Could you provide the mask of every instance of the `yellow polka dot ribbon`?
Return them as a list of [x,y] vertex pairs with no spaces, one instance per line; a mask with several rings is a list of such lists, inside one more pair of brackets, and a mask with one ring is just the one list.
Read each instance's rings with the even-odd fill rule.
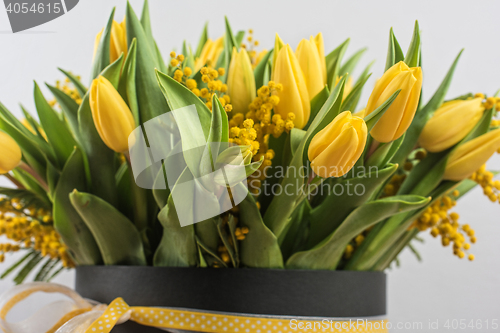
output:
[[357,319],[340,321],[323,319],[313,320],[306,320],[290,318],[281,318],[261,316],[235,315],[212,313],[199,311],[162,308],[138,307],[129,307],[122,298],[117,298],[107,308],[101,317],[95,321],[84,333],[109,333],[119,321],[123,322],[129,319],[139,324],[152,327],[212,333],[293,333],[326,332],[341,332],[346,333],[350,332],[363,333],[388,333],[386,320],[371,320]]

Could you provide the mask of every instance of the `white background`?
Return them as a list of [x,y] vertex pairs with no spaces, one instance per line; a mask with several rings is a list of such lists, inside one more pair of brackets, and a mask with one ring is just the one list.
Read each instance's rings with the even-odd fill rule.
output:
[[[384,68],[389,28],[393,27],[403,49],[408,47],[415,19],[419,20],[422,33],[423,47],[424,99],[428,100],[441,81],[457,53],[464,46],[465,50],[447,97],[451,97],[470,92],[483,92],[491,95],[500,87],[499,50],[498,33],[500,29],[499,17],[500,3],[496,1],[349,1],[293,1],[289,0],[243,1],[167,1],[150,0],[154,35],[165,59],[173,48],[179,49],[184,38],[190,41],[195,48],[204,23],[209,20],[209,34],[213,38],[223,35],[223,16],[228,15],[234,31],[253,28],[263,47],[272,48],[275,31],[294,48],[300,40],[320,31],[324,34],[327,53],[347,38],[352,37],[347,56],[366,45],[369,49],[361,61],[362,66],[375,59],[374,74],[364,94],[365,102],[376,77],[380,77]],[[420,264],[408,250],[401,257],[402,267],[389,272],[389,317],[392,322],[421,321],[426,326],[429,320],[439,319],[442,325],[448,319],[500,319],[500,241],[499,205],[490,203],[480,190],[474,190],[462,200],[456,210],[476,231],[478,241],[470,251],[477,256],[474,262],[460,260],[452,255],[450,248],[443,248],[438,240],[425,236],[426,244],[417,244],[423,258]],[[57,67],[70,70],[81,75],[88,82],[95,35],[105,24],[113,6],[117,6],[117,18],[123,19],[125,11],[125,1],[82,0],[73,10],[56,20],[23,33],[11,34],[6,12],[0,8],[0,101],[20,117],[19,101],[33,112],[34,106],[32,97],[33,81],[50,83],[63,78]],[[56,281],[72,286],[74,274],[70,272],[61,275]],[[500,160],[497,154],[488,166],[500,170]],[[142,0],[133,0],[132,4],[139,15],[142,5]],[[0,282],[0,291],[4,291],[12,285],[8,280]],[[30,309],[35,308],[39,303],[31,302]],[[10,257],[4,267],[12,261]]]

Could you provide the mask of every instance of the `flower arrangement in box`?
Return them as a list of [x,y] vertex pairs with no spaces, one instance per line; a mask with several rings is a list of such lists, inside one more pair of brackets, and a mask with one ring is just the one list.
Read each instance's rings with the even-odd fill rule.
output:
[[0,261],[7,252],[26,252],[20,261],[5,271],[4,276],[17,271],[14,280],[20,284],[33,269],[38,269],[35,281],[48,281],[64,268],[91,266],[131,266],[313,270],[385,271],[421,232],[429,232],[460,258],[475,259],[468,251],[476,239],[471,225],[459,223],[459,215],[451,211],[460,197],[479,184],[492,202],[499,201],[500,183],[484,165],[500,147],[499,121],[495,119],[500,98],[477,93],[444,100],[461,52],[453,62],[444,80],[426,105],[422,102],[421,91],[425,69],[421,65],[420,32],[416,22],[412,40],[405,55],[391,29],[384,75],[378,79],[366,104],[359,104],[362,90],[370,75],[370,65],[356,79],[350,75],[364,51],[344,60],[349,39],[326,55],[321,33],[301,41],[295,51],[277,35],[273,49],[260,51],[251,31],[234,33],[227,19],[225,35],[212,41],[205,26],[195,50],[186,40],[178,53],[173,51],[164,59],[153,37],[146,3],[140,20],[128,4],[125,18],[120,24],[111,17],[96,39],[90,88],[69,71],[61,70],[66,79],[48,87],[55,100],[46,99],[36,82],[34,90],[37,118],[24,109],[25,119],[19,120],[0,104],[0,172],[16,186],[0,189],[0,232],[12,242],[0,245]]

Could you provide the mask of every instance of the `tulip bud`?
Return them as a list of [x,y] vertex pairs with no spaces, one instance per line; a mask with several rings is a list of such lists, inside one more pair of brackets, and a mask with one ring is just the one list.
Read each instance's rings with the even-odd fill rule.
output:
[[[126,22],[124,19],[121,23],[119,23],[113,20],[110,39],[110,62],[112,63],[118,59],[121,55],[123,53],[126,58],[128,48],[127,45]],[[102,35],[103,30],[101,30],[96,36],[94,48],[94,56],[96,52]]]
[[242,49],[238,53],[233,47],[231,62],[229,67],[227,81],[228,89],[228,93],[231,98],[231,103],[235,112],[244,113],[248,112],[248,107],[256,95],[256,87],[253,69],[250,59],[246,50]]
[[279,52],[273,72],[273,78],[276,83],[280,83],[283,87],[282,91],[277,92],[280,102],[275,108],[275,113],[280,114],[283,119],[287,118],[290,111],[295,115],[294,124],[295,127],[301,129],[307,124],[310,114],[310,101],[304,76],[297,59],[290,46],[287,43]]
[[255,59],[255,64],[254,62],[253,67],[256,67],[262,60],[269,51],[267,49],[263,49],[265,50],[260,51],[257,55]]
[[16,142],[9,135],[2,131],[0,131],[0,174],[4,174],[9,172],[13,169],[18,166],[20,162],[22,157],[22,153],[20,148]]
[[319,55],[318,50],[315,44],[309,40],[303,39],[299,44],[296,50],[296,55],[301,68],[305,78],[308,91],[310,99],[314,98],[324,87],[326,83],[326,81],[323,76],[321,60]]
[[89,100],[93,119],[95,126],[102,140],[108,147],[116,152],[123,153],[128,151],[128,137],[136,127],[132,113],[123,99],[110,82],[105,78],[100,75],[97,79],[93,80],[90,90]]
[[284,43],[277,33],[276,34],[275,39],[275,43],[274,47],[272,63],[272,68],[274,69],[275,67],[279,52],[284,46]]
[[365,121],[361,118],[352,116],[350,111],[344,111],[338,115],[335,119],[322,130],[315,135],[311,141],[308,151],[308,157],[311,162],[311,166],[313,171],[322,178],[335,177],[339,177],[347,173],[355,164],[360,157],[365,147],[367,136],[367,127]]
[[482,117],[484,109],[481,98],[477,98],[470,100],[458,100],[445,103],[438,109],[430,120],[426,124],[419,138],[419,145],[430,152],[439,152],[447,149],[456,144],[460,141],[472,130]]
[[410,68],[402,61],[389,68],[377,82],[368,101],[365,114],[367,116],[382,104],[393,94],[398,90],[401,89],[400,93],[374,127],[370,132],[374,139],[380,142],[390,142],[399,138],[407,130],[411,123],[415,114],[420,96],[422,81],[422,73],[420,67]]
[[323,76],[323,80],[326,84],[327,80],[327,75],[326,62],[324,46],[324,42],[323,38],[322,33],[318,33],[315,37],[311,36],[310,41],[314,43],[318,51],[319,56],[320,58]]
[[500,147],[500,129],[496,129],[469,141],[461,145],[450,154],[445,171],[444,180],[460,181],[470,176],[484,164]]
[[197,71],[207,64],[212,65],[210,66],[215,67],[218,59],[224,48],[224,42],[223,37],[219,37],[215,42],[209,38],[206,42],[201,52],[200,56],[196,59],[195,64],[195,71]]

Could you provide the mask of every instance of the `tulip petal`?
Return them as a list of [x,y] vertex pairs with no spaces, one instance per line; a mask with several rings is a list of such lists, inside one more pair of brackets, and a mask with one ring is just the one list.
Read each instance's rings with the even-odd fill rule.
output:
[[340,113],[337,117],[324,128],[315,135],[311,141],[309,146],[308,155],[309,160],[312,161],[325,149],[329,146],[333,138],[335,138],[339,136],[345,123],[351,119],[351,115],[349,111],[345,111]]
[[296,55],[301,68],[305,78],[308,91],[310,99],[314,98],[324,87],[326,82],[323,78],[322,68],[319,54],[315,44],[312,43],[308,40],[303,39],[299,44],[296,51]]
[[496,129],[467,142],[460,146],[450,155],[444,176],[444,179],[458,181],[462,180],[468,177],[482,166],[495,152],[500,146],[500,129]]
[[14,139],[4,132],[0,130],[0,174],[4,174],[9,172],[13,169],[18,166],[20,162],[22,157],[22,153],[20,148]]
[[416,82],[416,78],[408,70],[395,76],[389,83],[386,88],[380,96],[377,103],[377,107],[390,97],[393,93],[399,89],[402,90],[371,131],[372,136],[379,142],[389,142],[397,139],[396,135],[399,125],[403,118],[406,108],[413,86]]
[[332,142],[311,162],[311,166],[314,172],[323,178],[334,177],[340,177],[349,171],[354,164],[350,165],[353,156],[358,146],[358,138],[355,129],[350,125]]
[[274,71],[274,81],[283,85],[283,90],[277,94],[280,99],[280,103],[275,108],[276,113],[280,114],[285,119],[290,112],[295,113],[294,126],[301,129],[306,125],[310,115],[310,102],[304,76],[296,58],[288,44],[280,50],[276,63]]
[[428,151],[433,152],[439,152],[449,148],[457,143],[465,137],[475,126],[481,118],[484,111],[480,98],[463,101],[459,100],[450,102],[444,104],[436,111],[434,115],[426,124],[419,138],[419,145]]

